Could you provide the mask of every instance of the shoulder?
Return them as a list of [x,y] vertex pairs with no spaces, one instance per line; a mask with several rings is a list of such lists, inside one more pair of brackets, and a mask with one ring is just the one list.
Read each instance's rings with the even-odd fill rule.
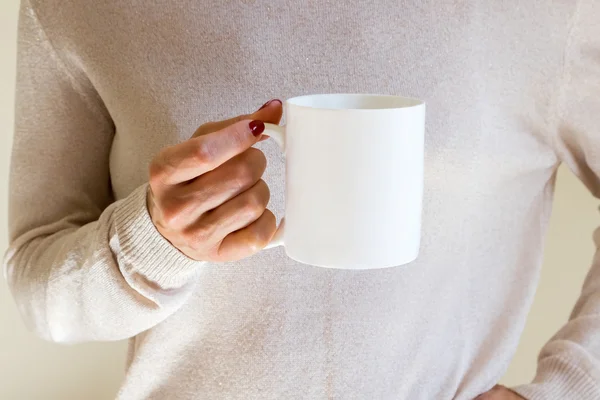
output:
[[67,54],[79,56],[105,48],[110,44],[116,33],[127,32],[132,23],[140,18],[139,10],[143,8],[143,4],[135,0],[21,0],[21,18],[28,18],[35,19],[38,27],[50,42],[57,52]]
[[22,0],[22,12],[29,12],[35,17],[42,28],[50,37],[57,40],[66,39],[73,41],[80,37],[100,34],[119,23],[121,19],[129,18],[135,5],[134,1],[122,0]]

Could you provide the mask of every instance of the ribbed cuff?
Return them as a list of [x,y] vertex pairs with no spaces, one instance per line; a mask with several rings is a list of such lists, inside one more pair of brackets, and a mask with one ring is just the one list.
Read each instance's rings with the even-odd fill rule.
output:
[[120,256],[126,260],[127,273],[136,273],[141,275],[165,288],[178,288],[186,284],[199,266],[204,263],[192,259],[183,254],[164,238],[156,228],[152,221],[147,208],[146,200],[148,185],[146,184],[138,188],[118,204],[114,213],[114,220],[122,254]]
[[557,356],[547,358],[541,361],[538,366],[538,372],[533,383],[512,388],[517,393],[528,400],[595,400],[600,399],[600,386],[590,375],[580,368],[561,357]]

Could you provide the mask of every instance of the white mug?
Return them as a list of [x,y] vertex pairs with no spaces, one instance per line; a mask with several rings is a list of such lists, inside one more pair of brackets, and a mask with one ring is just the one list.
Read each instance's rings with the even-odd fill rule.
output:
[[409,263],[418,257],[420,242],[423,187],[425,104],[420,100],[395,96],[351,94],[327,94],[296,97],[285,101],[286,126],[267,124],[264,134],[273,138],[282,148],[286,157],[285,216],[270,246],[284,245],[288,257],[299,262],[316,266],[346,269],[372,269],[396,266]]

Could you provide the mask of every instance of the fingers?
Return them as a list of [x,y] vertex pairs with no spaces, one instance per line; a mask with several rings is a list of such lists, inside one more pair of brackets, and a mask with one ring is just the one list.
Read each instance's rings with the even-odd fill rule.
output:
[[276,231],[276,218],[270,210],[265,210],[263,214],[254,222],[246,227],[230,234],[223,240],[219,248],[216,261],[223,260],[228,260],[235,261],[253,255],[267,246]]
[[260,121],[243,120],[221,130],[204,135],[165,149],[156,157],[150,168],[150,174],[151,184],[163,185],[175,185],[189,181],[216,168],[233,157],[245,151],[256,143],[264,130],[264,124]]
[[180,144],[163,149],[150,165],[150,177],[153,187],[159,185],[165,186],[179,184],[193,179],[217,167],[236,155],[243,152],[258,142],[264,129],[264,122],[278,123],[282,115],[282,106],[280,100],[275,100],[266,104],[263,108],[248,116],[240,116],[224,121],[205,124],[198,129],[191,139]]
[[258,110],[251,114],[247,114],[221,121],[205,123],[196,130],[192,137],[202,136],[225,128],[243,120],[259,120],[270,123],[278,124],[280,121],[283,113],[282,102],[277,98],[266,103]]
[[197,217],[201,214],[215,208],[252,187],[258,182],[266,170],[267,160],[263,152],[254,148],[250,148],[243,153],[231,159],[216,169],[205,174],[199,177],[189,185],[183,188],[184,193],[190,193],[184,197],[194,197],[202,202],[192,217]]
[[217,262],[228,261],[234,261],[256,253],[267,245],[275,233],[276,229],[276,221],[274,215],[266,209],[269,199],[269,191],[267,185],[261,180],[255,186],[214,210],[201,217],[198,221],[184,230],[170,242],[193,259]]
[[224,129],[234,124],[244,120],[250,120],[255,119],[249,114],[245,114],[236,117],[225,120],[213,122],[209,122],[202,125],[195,131],[192,137],[193,138],[201,136]]
[[[267,102],[261,109],[256,112],[250,117],[261,120],[268,123],[279,124],[281,120],[283,113],[283,109],[281,101],[277,99]],[[262,135],[259,141],[263,141],[269,139],[269,137],[265,135]]]
[[168,239],[174,246],[193,259],[207,261],[233,261],[253,254],[266,246],[274,234],[276,229],[274,216],[266,207],[269,200],[269,190],[265,182],[261,180],[250,189],[212,211],[204,215],[194,223],[183,229],[176,229],[168,231]]
[[[215,208],[254,186],[260,179],[266,169],[267,161],[265,155],[259,149],[251,148],[233,158],[214,170],[200,176],[187,184],[167,187],[161,191],[155,192],[154,196],[162,206],[163,211],[163,219],[167,220],[170,226],[174,228],[183,228],[194,222],[203,214]],[[174,210],[170,216],[166,214]]]
[[266,209],[270,194],[266,183],[260,179],[266,168],[266,158],[261,151],[251,147],[260,140],[265,128],[264,121],[278,123],[282,115],[281,101],[276,100],[268,103],[255,113],[201,126],[188,141],[165,149],[158,154],[150,165],[150,188],[147,199],[149,212],[155,226],[166,239],[186,255],[196,260],[213,261],[226,261],[243,258],[263,248],[276,232],[275,219],[272,213]]
[[270,197],[269,189],[266,183],[262,179],[251,188],[202,216],[198,222],[202,225],[212,226],[212,236],[221,240],[231,233],[247,226],[258,220],[265,211]]
[[279,124],[281,120],[283,114],[283,110],[282,103],[279,99],[275,99],[266,103],[263,107],[251,115],[251,119],[258,119],[268,123]]

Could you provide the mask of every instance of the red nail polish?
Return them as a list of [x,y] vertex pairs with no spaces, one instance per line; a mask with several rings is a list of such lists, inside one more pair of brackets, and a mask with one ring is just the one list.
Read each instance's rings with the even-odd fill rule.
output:
[[271,100],[270,100],[264,104],[264,105],[260,107],[258,111],[259,111],[265,108],[269,105],[274,102],[279,102],[280,104],[282,103],[281,100],[277,99],[273,99]]
[[265,129],[265,123],[259,120],[254,120],[249,123],[249,127],[252,133],[255,137],[257,137],[263,133]]

